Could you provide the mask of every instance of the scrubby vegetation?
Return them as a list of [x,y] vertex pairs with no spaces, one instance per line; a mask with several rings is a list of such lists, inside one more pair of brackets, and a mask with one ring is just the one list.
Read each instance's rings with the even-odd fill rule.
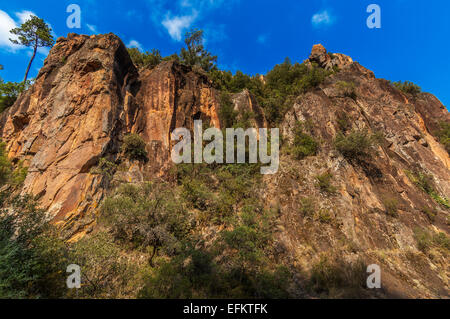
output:
[[305,123],[298,122],[295,129],[294,134],[294,139],[292,144],[289,149],[289,152],[297,159],[303,159],[308,156],[312,156],[317,154],[319,147],[319,143],[310,135],[305,133]]
[[363,160],[369,157],[374,151],[374,146],[378,144],[381,138],[379,134],[369,134],[367,130],[353,130],[345,136],[342,132],[338,133],[334,142],[336,149],[346,158],[350,160],[354,160],[359,161]]
[[413,83],[408,81],[402,82],[403,81],[399,81],[397,82],[392,82],[392,85],[404,93],[414,95],[416,95],[422,92],[421,88],[417,85]]
[[121,149],[124,154],[128,159],[133,160],[143,161],[147,161],[148,155],[146,149],[146,143],[139,135],[135,133],[131,133],[124,137],[123,142]]
[[357,96],[356,91],[356,87],[354,82],[339,81],[336,83],[336,87],[338,91],[342,96],[351,98],[355,100]]
[[31,84],[31,81],[21,82],[5,82],[0,78],[0,113],[14,104],[20,94],[24,91],[28,89]]
[[127,48],[128,52],[132,60],[136,67],[141,68],[147,68],[151,69],[155,67],[160,63],[161,63],[163,59],[159,50],[153,48],[151,52],[142,52],[137,48]]
[[419,188],[426,193],[432,198],[439,204],[446,208],[450,208],[450,203],[449,199],[440,195],[435,189],[433,178],[432,176],[422,171],[415,169],[417,170],[409,171],[410,170],[405,171],[406,174],[411,181],[413,183]]
[[441,144],[445,147],[446,151],[450,154],[450,123],[445,122],[441,122],[440,125],[440,130],[437,131],[436,134]]
[[332,185],[332,182],[333,176],[331,173],[327,172],[324,173],[316,176],[317,184],[320,190],[327,193],[332,194],[336,192],[336,187]]

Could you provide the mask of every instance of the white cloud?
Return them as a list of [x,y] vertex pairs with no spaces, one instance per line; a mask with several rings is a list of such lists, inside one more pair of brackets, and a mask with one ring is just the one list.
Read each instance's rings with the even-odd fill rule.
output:
[[167,30],[172,39],[179,41],[181,40],[183,31],[189,28],[195,20],[197,16],[197,11],[192,11],[194,12],[190,15],[169,17],[171,16],[168,14],[162,24]]
[[87,24],[86,25],[86,26],[91,32],[96,33],[97,33],[97,27],[95,25]]
[[329,12],[328,10],[324,10],[313,15],[311,21],[313,26],[317,28],[320,27],[333,25],[335,19],[334,18]]
[[30,16],[37,16],[34,12],[25,10],[20,12],[15,13],[15,14],[19,19],[20,24],[22,24],[24,23],[32,17]]
[[14,20],[5,12],[1,10],[0,11],[0,46],[6,48],[11,51],[15,51],[20,48],[21,48],[21,46],[11,43],[9,39],[12,38],[16,38],[9,31],[12,29],[17,27],[17,26]]
[[130,48],[137,48],[141,51],[143,51],[143,47],[142,46],[139,42],[135,40],[131,40],[126,46]]

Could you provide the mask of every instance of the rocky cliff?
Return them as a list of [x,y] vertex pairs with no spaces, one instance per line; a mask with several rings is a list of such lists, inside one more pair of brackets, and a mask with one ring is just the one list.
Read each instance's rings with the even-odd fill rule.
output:
[[[266,206],[280,209],[277,241],[287,260],[295,267],[306,270],[325,253],[335,252],[350,260],[362,255],[383,266],[386,288],[390,295],[405,297],[449,297],[448,254],[437,250],[427,255],[419,251],[415,237],[415,228],[426,228],[435,233],[449,231],[449,208],[444,205],[450,193],[450,157],[434,135],[441,121],[450,122],[450,114],[433,95],[422,93],[414,96],[402,93],[385,80],[375,78],[374,74],[343,54],[328,54],[321,45],[315,46],[306,64],[339,71],[331,75],[318,87],[298,97],[280,125],[284,142],[293,142],[296,123],[307,121],[309,133],[322,142],[318,153],[302,160],[294,160],[283,151],[279,173],[265,177],[263,198]],[[194,120],[199,119],[221,129],[219,93],[206,76],[176,62],[166,61],[151,70],[137,71],[120,39],[114,35],[83,36],[71,34],[66,38],[60,38],[52,49],[33,86],[21,96],[13,106],[2,114],[0,120],[0,136],[7,144],[10,159],[15,163],[23,160],[29,171],[21,192],[36,194],[41,205],[64,230],[65,237],[75,240],[94,229],[99,206],[109,187],[103,176],[91,172],[102,157],[117,162],[123,137],[129,133],[138,133],[147,144],[148,162],[129,162],[125,169],[115,173],[115,180],[135,182],[165,177],[172,165],[170,159],[170,133],[177,127],[192,128]],[[333,141],[342,130],[350,132],[357,130],[383,134],[373,158],[352,162],[333,147]],[[248,91],[232,95],[235,110],[248,110],[257,114],[254,126],[267,126],[263,110]],[[327,192],[317,186],[317,176],[325,173],[332,177],[333,191]],[[432,190],[427,193],[414,182],[414,176],[428,176]],[[315,212],[310,216],[300,213],[305,199],[310,199]],[[342,87],[342,83],[353,83],[350,89]]]

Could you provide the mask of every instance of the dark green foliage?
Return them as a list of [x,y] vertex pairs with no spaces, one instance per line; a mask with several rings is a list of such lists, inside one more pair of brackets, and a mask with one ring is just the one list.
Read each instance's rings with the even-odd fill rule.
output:
[[182,48],[180,56],[181,58],[181,62],[189,66],[195,66],[199,67],[205,71],[208,72],[217,68],[215,64],[217,60],[217,56],[212,56],[209,52],[205,50],[203,43],[203,30],[198,30],[194,29],[186,33],[184,41],[186,45],[186,48]]
[[312,156],[317,154],[319,147],[319,143],[312,137],[304,132],[304,124],[298,121],[294,134],[294,138],[293,143],[288,151],[297,159],[303,159],[308,156]]
[[160,63],[161,63],[163,59],[161,55],[159,50],[153,48],[151,52],[142,52],[137,48],[127,48],[129,54],[134,64],[139,68],[147,68],[151,69],[155,67]]
[[439,141],[445,148],[450,155],[450,123],[445,122],[441,122],[440,125],[440,130],[436,132],[436,136],[438,137]]
[[64,271],[67,264],[67,251],[63,242],[59,240],[54,229],[47,223],[45,213],[37,207],[37,202],[30,196],[16,197],[9,203],[13,209],[13,214],[0,210],[0,298],[56,298],[62,295],[65,290],[65,275]]
[[148,159],[148,155],[146,149],[146,143],[137,133],[132,133],[125,136],[123,142],[121,149],[124,154],[128,159],[132,160],[147,161]]
[[344,133],[351,129],[352,127],[351,119],[349,117],[346,112],[338,112],[336,115],[338,127],[341,132]]
[[20,94],[21,93],[26,90],[30,87],[31,83],[30,81],[20,82],[21,83],[15,82],[3,82],[0,78],[0,113],[6,109],[14,104]]
[[418,94],[422,92],[421,88],[417,85],[413,83],[408,81],[402,82],[403,81],[399,81],[397,82],[393,82],[392,85],[401,91],[407,94],[417,95]]
[[359,161],[369,157],[373,152],[373,147],[379,143],[381,139],[380,135],[376,134],[371,135],[365,130],[353,130],[347,136],[340,132],[337,136],[334,142],[336,149],[345,157],[350,160],[355,160]]

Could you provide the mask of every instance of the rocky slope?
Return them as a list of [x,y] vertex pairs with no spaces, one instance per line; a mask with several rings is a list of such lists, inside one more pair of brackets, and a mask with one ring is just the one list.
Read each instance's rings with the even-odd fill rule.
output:
[[[439,127],[440,120],[450,122],[449,112],[434,96],[424,93],[414,96],[404,94],[345,55],[337,54],[329,55],[321,45],[315,46],[306,64],[315,63],[326,69],[340,68],[338,72],[330,76],[316,89],[298,97],[280,126],[285,142],[292,141],[296,122],[303,121],[310,123],[308,132],[322,142],[318,155],[297,162],[283,152],[279,173],[264,177],[264,199],[267,207],[277,207],[281,212],[277,240],[289,263],[302,270],[307,270],[325,254],[336,255],[352,260],[362,256],[382,266],[384,291],[387,295],[405,297],[449,297],[449,281],[448,254],[437,250],[425,255],[419,251],[414,231],[418,228],[426,228],[436,233],[449,231],[449,209],[440,204],[411,181],[411,174],[423,173],[432,177],[431,183],[435,194],[444,199],[450,195],[450,158],[433,134]],[[221,128],[219,93],[207,77],[175,62],[164,62],[151,70],[137,71],[120,39],[113,35],[84,36],[71,34],[66,38],[60,38],[52,49],[33,86],[18,99],[0,118],[0,137],[6,142],[10,157],[14,163],[22,160],[29,168],[22,192],[37,195],[42,206],[64,230],[67,239],[74,240],[93,230],[100,205],[108,189],[108,182],[100,175],[91,172],[101,158],[117,160],[124,135],[131,132],[138,133],[147,143],[148,162],[129,162],[126,169],[116,172],[114,180],[128,182],[137,182],[166,176],[172,165],[170,159],[170,132],[177,127],[192,128],[194,119],[201,119],[216,127]],[[334,149],[333,140],[342,129],[343,117],[347,131],[365,129],[383,134],[382,142],[371,160],[352,163]],[[233,95],[235,110],[248,110],[257,114],[255,126],[267,126],[263,111],[248,91]],[[324,173],[331,173],[334,192],[325,192],[316,186],[316,177]],[[312,199],[315,213],[308,217],[300,213],[305,198]],[[343,82],[354,83],[354,92],[348,94],[338,85]],[[435,216],[432,221],[423,211],[432,211]],[[395,203],[395,216],[389,213]]]

